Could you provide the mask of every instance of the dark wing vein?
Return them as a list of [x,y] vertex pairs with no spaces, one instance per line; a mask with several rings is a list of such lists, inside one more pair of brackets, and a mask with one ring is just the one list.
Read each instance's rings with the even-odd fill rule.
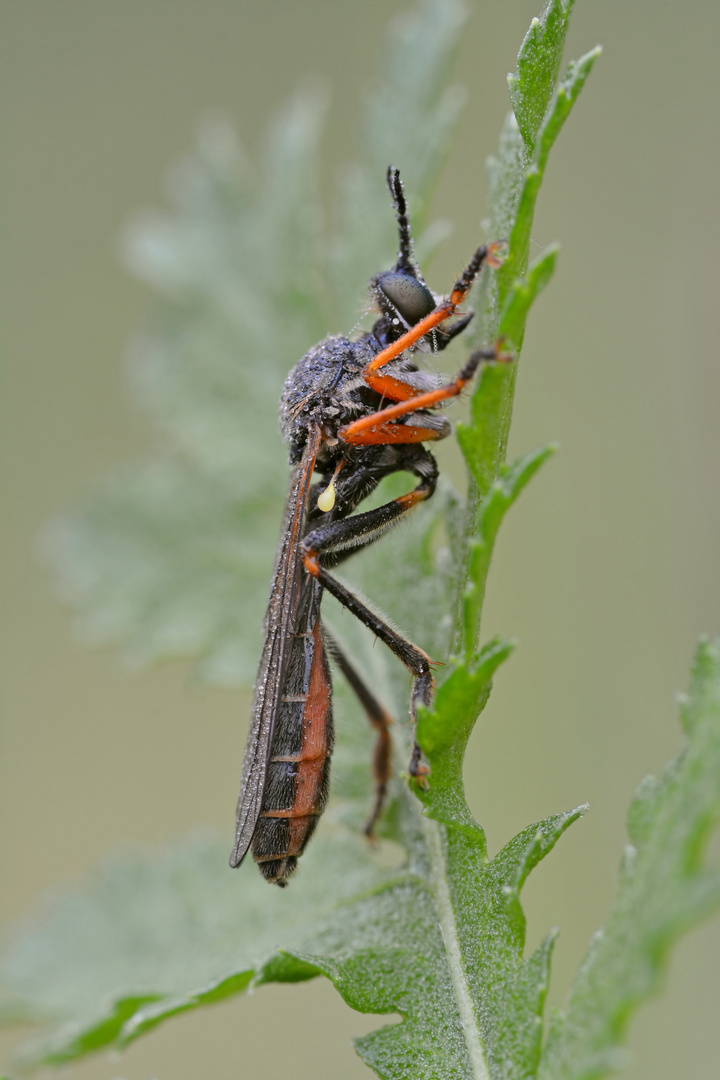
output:
[[275,719],[283,685],[288,643],[293,632],[298,608],[301,580],[299,546],[308,494],[320,441],[320,428],[310,430],[304,454],[292,477],[283,527],[277,553],[274,574],[265,622],[265,637],[256,681],[250,728],[245,750],[237,811],[236,842],[230,860],[232,868],[239,865],[249,849],[260,812]]

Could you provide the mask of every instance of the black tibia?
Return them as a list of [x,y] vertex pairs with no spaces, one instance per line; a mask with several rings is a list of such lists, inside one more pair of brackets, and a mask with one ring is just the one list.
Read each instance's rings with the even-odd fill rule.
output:
[[307,570],[329,592],[390,648],[414,677],[414,682],[411,700],[411,717],[415,720],[418,701],[429,705],[432,699],[433,685],[430,657],[395,630],[382,618],[370,609],[325,569],[323,562],[339,549],[357,550],[368,545],[395,523],[419,501],[426,499],[432,494],[435,484],[424,481],[410,494],[370,511],[317,528],[305,536],[301,544],[301,554]]
[[342,551],[356,551],[365,547],[380,537],[411,509],[417,502],[427,500],[435,488],[423,481],[410,495],[394,500],[372,510],[316,528],[303,539],[301,549],[303,557],[316,555],[320,556],[320,566],[335,565],[337,561],[336,554]]
[[[372,510],[349,517],[342,516],[337,520],[326,520],[307,532],[301,544],[302,558],[317,556],[321,567],[335,565],[343,557],[340,553],[350,553],[368,546],[394,525],[417,504],[431,497],[436,488],[438,472],[437,464],[433,456],[422,447],[416,446],[412,455],[407,454],[407,462],[399,468],[414,472],[422,480],[413,491]],[[337,500],[340,514],[347,512],[341,500],[346,491],[340,490]],[[352,508],[356,503],[351,498],[349,504]],[[313,524],[319,520],[315,516]]]
[[312,563],[311,552],[306,552],[306,567],[311,574],[316,577],[320,584],[388,646],[414,677],[414,683],[411,701],[411,716],[415,721],[417,703],[421,702],[430,706],[434,684],[431,671],[432,661],[428,655],[392,628],[381,618],[367,607],[349,590],[317,563]]
[[[423,446],[401,446],[403,463],[388,472],[406,469],[421,477],[421,483],[410,493],[365,513],[329,521],[307,532],[299,548],[307,570],[342,604],[390,648],[414,677],[410,708],[411,718],[415,721],[418,703],[431,706],[434,688],[430,657],[397,632],[327,571],[326,565],[335,565],[348,555],[371,544],[395,524],[417,504],[430,498],[436,487],[438,472],[436,460]],[[415,743],[409,771],[417,776],[420,751]],[[339,513],[344,511],[339,498]]]
[[371,725],[378,732],[373,755],[373,773],[375,781],[375,796],[374,803],[363,830],[366,836],[372,837],[375,825],[382,811],[391,774],[391,752],[392,748],[390,732],[391,717],[374,695],[333,637],[324,629],[324,634],[328,652],[338,666],[363,708]]

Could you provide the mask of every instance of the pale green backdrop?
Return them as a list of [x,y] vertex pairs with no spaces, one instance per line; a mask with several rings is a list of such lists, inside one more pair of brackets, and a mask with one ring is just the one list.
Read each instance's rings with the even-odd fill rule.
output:
[[[532,315],[520,379],[513,439],[516,452],[556,438],[563,449],[507,520],[492,575],[486,630],[519,637],[522,647],[503,673],[469,750],[467,779],[470,801],[494,849],[530,821],[588,799],[592,810],[532,877],[525,896],[532,945],[551,924],[560,924],[553,999],[559,1000],[592,932],[604,919],[624,841],[624,811],[645,771],[659,769],[680,745],[673,695],[684,687],[697,634],[720,631],[718,275],[720,141],[718,137],[720,6],[707,0],[579,0],[569,38],[568,59],[601,42],[606,48],[552,157],[533,234],[539,245],[562,240],[558,274]],[[357,95],[372,70],[379,33],[402,0],[266,0],[6,0],[2,7],[5,486],[5,712],[3,742],[3,913],[16,917],[43,890],[72,880],[118,844],[160,845],[204,821],[231,834],[248,695],[196,686],[188,664],[132,674],[112,654],[87,650],[71,638],[68,613],[53,598],[33,552],[38,527],[105,468],[146,451],[152,435],[129,401],[121,363],[126,341],[152,307],[152,297],[123,273],[115,256],[119,231],[132,210],[161,203],[166,170],[191,144],[197,123],[210,112],[228,115],[253,149],[267,120],[309,72],[328,80],[335,92],[324,149],[328,170],[352,156]],[[170,1022],[114,1062],[102,1056],[64,1073],[73,1080],[322,1077],[369,1077],[347,1042],[376,1023],[347,1009],[326,982],[275,988]],[[434,210],[476,229],[485,155],[493,150],[507,101],[504,79],[539,0],[475,0],[458,72],[472,96]],[[685,940],[670,965],[667,996],[643,1012],[632,1029],[634,1080],[703,1080],[716,1075],[720,1051],[720,921]],[[452,244],[432,269],[436,285],[452,274],[468,246]]]

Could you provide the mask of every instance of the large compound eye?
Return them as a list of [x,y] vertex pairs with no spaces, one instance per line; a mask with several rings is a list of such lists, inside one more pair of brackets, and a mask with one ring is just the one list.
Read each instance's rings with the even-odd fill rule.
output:
[[413,326],[432,311],[436,307],[435,299],[429,289],[425,285],[409,274],[396,271],[389,271],[378,276],[375,280],[376,287],[384,295],[408,326]]

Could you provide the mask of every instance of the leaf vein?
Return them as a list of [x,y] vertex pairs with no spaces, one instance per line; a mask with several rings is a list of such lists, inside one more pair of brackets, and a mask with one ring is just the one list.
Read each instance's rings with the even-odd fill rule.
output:
[[426,838],[431,871],[432,891],[443,941],[445,946],[448,966],[472,1072],[473,1080],[491,1080],[483,1049],[475,1011],[464,968],[456,920],[448,884],[448,868],[443,847],[442,826],[428,819],[423,819],[423,828]]

